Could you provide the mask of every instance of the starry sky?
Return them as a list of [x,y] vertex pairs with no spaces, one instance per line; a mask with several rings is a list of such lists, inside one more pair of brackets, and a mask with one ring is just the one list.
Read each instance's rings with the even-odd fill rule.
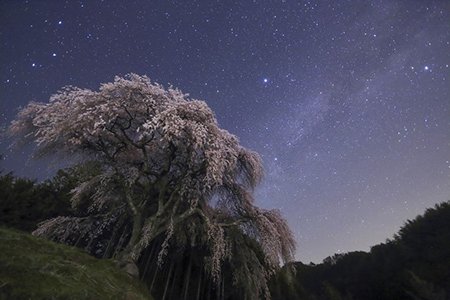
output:
[[[266,173],[265,180],[256,192],[257,202],[261,207],[281,209],[298,241],[297,260],[317,263],[333,253],[364,250],[393,236],[404,222],[437,203],[450,200],[450,1],[413,0],[343,1],[106,1],[34,1],[0,0],[0,126],[6,127],[20,108],[30,101],[45,101],[62,86],[69,85],[97,89],[100,83],[112,81],[115,75],[124,75],[131,72],[143,74],[164,85],[172,84],[197,99],[205,100],[214,111],[221,126],[240,138],[241,144],[262,154]],[[0,140],[0,152],[5,156],[0,168],[22,176],[41,179],[51,176],[60,164],[30,159],[30,149],[10,150],[7,139]]]

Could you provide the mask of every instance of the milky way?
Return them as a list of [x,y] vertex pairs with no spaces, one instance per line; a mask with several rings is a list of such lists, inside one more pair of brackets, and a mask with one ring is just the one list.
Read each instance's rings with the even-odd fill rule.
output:
[[[404,222],[436,203],[450,199],[450,3],[446,1],[225,1],[1,1],[0,8],[0,102],[1,126],[7,126],[20,107],[31,101],[48,101],[50,95],[65,85],[95,88],[101,83],[131,72],[144,74],[164,85],[172,84],[195,98],[205,100],[215,112],[221,126],[238,136],[242,144],[259,152],[264,160],[266,179],[256,192],[258,204],[267,208],[279,208],[287,219],[298,240],[298,260],[318,262],[332,253],[367,249],[371,246],[392,237]],[[49,177],[60,164],[50,165],[29,159],[29,150],[8,150],[8,141],[2,139],[0,153],[6,154],[1,169],[41,179]]]

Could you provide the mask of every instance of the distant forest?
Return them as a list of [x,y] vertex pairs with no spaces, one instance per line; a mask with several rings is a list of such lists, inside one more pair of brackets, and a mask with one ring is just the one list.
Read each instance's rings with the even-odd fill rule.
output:
[[450,202],[448,201],[426,210],[425,214],[407,222],[393,239],[386,242],[372,247],[369,253],[357,251],[344,254],[337,254],[327,258],[320,264],[307,265],[297,262],[284,267],[273,280],[271,286],[272,299],[340,300],[361,299],[369,300],[373,299],[400,300],[439,300],[450,299]]
[[[395,237],[385,243],[372,247],[369,253],[359,251],[336,255],[327,258],[320,264],[305,264],[298,262],[287,264],[271,279],[270,288],[272,299],[368,299],[427,299],[440,300],[449,299],[450,293],[450,202],[445,202],[429,209],[422,215],[406,223]],[[0,173],[0,225],[30,232],[36,229],[39,222],[57,216],[70,215],[74,213],[70,205],[70,193],[87,171],[82,169],[59,171],[53,179],[41,182],[16,177],[12,174]],[[241,299],[231,290],[227,290],[222,294],[222,299]],[[156,297],[162,294],[163,284],[155,284],[152,294]]]

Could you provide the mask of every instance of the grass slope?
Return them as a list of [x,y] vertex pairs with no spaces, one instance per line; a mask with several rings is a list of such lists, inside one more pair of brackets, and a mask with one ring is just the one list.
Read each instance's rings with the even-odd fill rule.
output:
[[10,229],[0,228],[0,299],[130,299],[134,300],[141,299],[152,299],[144,286],[139,282],[120,270],[111,260],[103,260],[97,259],[85,253],[79,249],[55,243]]

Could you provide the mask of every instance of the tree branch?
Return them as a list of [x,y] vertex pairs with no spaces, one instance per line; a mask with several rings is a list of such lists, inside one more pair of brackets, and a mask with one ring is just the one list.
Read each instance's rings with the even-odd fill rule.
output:
[[227,223],[217,223],[216,225],[220,226],[221,227],[225,227],[238,226],[247,221],[249,220],[246,218],[242,218],[240,219],[239,219],[233,222]]

